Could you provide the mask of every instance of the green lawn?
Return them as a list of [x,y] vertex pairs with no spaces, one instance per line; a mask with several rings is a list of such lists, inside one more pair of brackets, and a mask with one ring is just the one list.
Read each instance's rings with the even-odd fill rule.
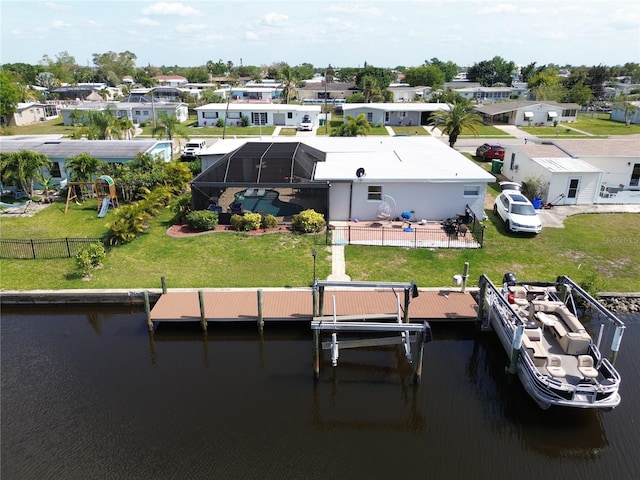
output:
[[412,136],[419,135],[430,135],[428,130],[422,126],[394,126],[390,128],[392,128],[395,135],[408,135]]
[[[484,124],[476,128],[479,137],[487,137],[489,138],[494,137],[513,138],[512,136],[497,128],[491,125]],[[467,129],[463,129],[460,138],[469,137],[476,137],[473,133]]]
[[[609,114],[600,114],[595,113],[578,114],[577,121],[573,123],[562,123],[557,126],[527,127],[523,126],[519,128],[535,136],[548,138],[555,137],[564,137],[601,138],[610,136],[640,134],[640,125],[632,125],[628,127],[623,123],[611,121]],[[580,132],[578,132],[571,129],[576,129]]]
[[[167,209],[156,221],[148,233],[128,244],[110,249],[103,268],[95,270],[91,282],[82,281],[76,273],[74,259],[38,260],[0,260],[0,289],[159,288],[161,276],[165,276],[170,287],[214,287],[305,286],[311,284],[313,263],[311,252],[317,250],[317,271],[319,278],[326,278],[331,272],[330,247],[314,244],[314,237],[283,233],[254,236],[241,233],[214,233],[185,238],[172,238],[165,235],[173,214]],[[579,282],[596,280],[599,291],[640,291],[640,278],[637,274],[637,266],[640,261],[640,222],[635,214],[583,215],[567,218],[564,229],[544,228],[540,235],[533,237],[508,234],[500,222],[496,222],[492,212],[487,212],[484,248],[476,250],[438,250],[361,246],[346,246],[347,273],[355,280],[416,281],[423,287],[451,286],[453,274],[461,273],[465,261],[470,263],[470,285],[475,285],[480,274],[485,273],[498,282],[506,271],[512,271],[522,278],[550,280],[563,273]],[[97,237],[106,232],[112,213],[104,219],[97,219],[95,200],[79,206],[71,203],[67,216],[63,213],[64,203],[52,205],[30,218],[0,217],[0,229],[3,238]],[[492,183],[490,193],[495,194],[498,186]]]
[[74,130],[74,126],[65,126],[61,117],[31,125],[23,126],[15,126],[2,129],[5,135],[34,135],[57,134],[68,136],[72,134]]

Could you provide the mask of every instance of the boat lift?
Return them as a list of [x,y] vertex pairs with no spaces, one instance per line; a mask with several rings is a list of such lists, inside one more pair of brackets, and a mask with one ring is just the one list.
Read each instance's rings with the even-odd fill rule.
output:
[[[432,339],[430,326],[428,322],[416,323],[409,323],[409,311],[410,296],[417,297],[418,291],[415,282],[408,283],[388,282],[384,283],[370,282],[333,282],[316,280],[314,284],[314,316],[310,327],[314,332],[314,373],[315,379],[319,379],[320,355],[320,350],[330,350],[332,364],[335,368],[338,363],[340,349],[401,344],[408,362],[414,365],[413,379],[416,384],[421,380],[423,349],[424,344]],[[396,313],[349,315],[337,315],[335,296],[332,297],[333,303],[333,316],[323,316],[325,287],[387,288],[404,290],[404,310],[401,306],[399,293],[396,293]],[[395,333],[400,335],[351,340],[338,341],[338,332]],[[321,342],[322,332],[331,332],[331,341]],[[410,344],[414,341],[414,347]]]

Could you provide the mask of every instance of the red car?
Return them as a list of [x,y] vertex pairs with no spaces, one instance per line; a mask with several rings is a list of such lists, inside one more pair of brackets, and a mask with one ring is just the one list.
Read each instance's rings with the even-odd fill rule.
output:
[[504,148],[501,145],[497,144],[484,143],[476,149],[476,157],[477,157],[485,161],[487,161],[495,159],[504,160],[505,152]]

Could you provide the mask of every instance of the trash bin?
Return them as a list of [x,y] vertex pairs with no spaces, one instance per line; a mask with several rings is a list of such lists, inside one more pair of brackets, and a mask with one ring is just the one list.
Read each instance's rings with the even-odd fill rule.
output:
[[497,174],[501,173],[501,170],[504,162],[500,160],[495,160],[495,158],[492,162],[491,169],[491,173]]
[[324,119],[319,119],[319,126],[324,126]]
[[534,197],[532,201],[533,208],[537,210],[542,208],[542,198],[538,197]]

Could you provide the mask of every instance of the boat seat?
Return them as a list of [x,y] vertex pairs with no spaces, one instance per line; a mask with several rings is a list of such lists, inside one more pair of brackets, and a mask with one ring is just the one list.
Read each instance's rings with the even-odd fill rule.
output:
[[570,355],[582,355],[587,353],[591,342],[591,338],[587,332],[569,332],[559,339],[559,343],[564,352]]
[[546,368],[549,374],[554,377],[562,378],[566,376],[566,372],[562,366],[562,358],[557,355],[550,355],[548,358]]
[[583,376],[587,378],[596,378],[598,375],[598,370],[594,368],[594,363],[593,358],[589,355],[578,355],[578,369]]
[[522,338],[522,344],[524,348],[533,352],[533,361],[536,366],[544,366],[547,358],[548,353],[542,344],[542,342],[533,340],[526,334]]
[[525,288],[521,286],[516,286],[514,287],[510,287],[514,297],[514,304],[521,306],[526,306],[530,303],[527,298],[527,292]]

